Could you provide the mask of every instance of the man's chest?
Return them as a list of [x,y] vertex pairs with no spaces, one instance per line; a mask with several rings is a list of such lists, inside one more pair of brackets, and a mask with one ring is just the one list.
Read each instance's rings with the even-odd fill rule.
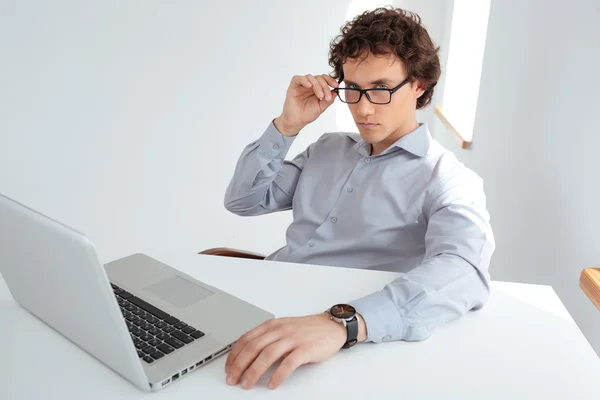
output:
[[394,228],[415,223],[423,214],[429,188],[431,184],[431,175],[417,159],[392,155],[381,157],[364,157],[357,153],[338,157],[321,157],[312,159],[305,165],[297,185],[293,201],[294,219],[308,221],[318,224],[328,220],[337,221],[343,218],[345,226],[361,228],[375,227],[379,229]]

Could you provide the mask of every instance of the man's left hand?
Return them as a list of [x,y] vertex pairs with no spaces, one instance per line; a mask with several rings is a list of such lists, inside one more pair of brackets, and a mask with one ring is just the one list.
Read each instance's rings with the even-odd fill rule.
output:
[[242,388],[251,389],[261,377],[274,363],[283,358],[282,362],[272,375],[268,385],[269,389],[275,389],[294,371],[300,366],[305,364],[325,361],[340,350],[346,341],[347,335],[346,328],[341,324],[330,319],[329,314],[323,313],[317,315],[275,319],[269,320],[243,335],[237,342],[227,357],[225,369],[227,376],[226,380],[228,385],[237,385],[241,379]]

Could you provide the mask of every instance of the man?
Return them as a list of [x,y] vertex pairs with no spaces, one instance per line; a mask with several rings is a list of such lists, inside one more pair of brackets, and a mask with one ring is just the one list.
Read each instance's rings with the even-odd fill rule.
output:
[[[270,260],[406,272],[382,290],[346,305],[338,305],[323,313],[304,317],[273,319],[241,336],[226,360],[227,383],[251,389],[272,364],[283,359],[269,380],[268,388],[275,389],[301,364],[324,361],[340,350],[364,341],[423,340],[438,326],[483,306],[489,294],[488,264],[495,245],[489,221],[481,179],[431,138],[426,125],[416,122],[416,111],[430,103],[440,72],[438,52],[418,16],[400,9],[381,8],[360,15],[342,29],[342,33],[331,44],[329,61],[334,70],[333,76],[296,76],[291,80],[281,114],[267,128],[263,135],[244,149],[225,196],[225,208],[239,215],[250,216],[293,209],[293,221],[286,233],[286,245],[266,258]],[[291,161],[283,161],[296,135],[325,111],[337,98],[348,104],[360,134],[329,132]]]

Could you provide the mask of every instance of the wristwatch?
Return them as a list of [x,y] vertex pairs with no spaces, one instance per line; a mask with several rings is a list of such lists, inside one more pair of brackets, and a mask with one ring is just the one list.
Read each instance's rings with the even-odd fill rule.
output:
[[342,348],[346,349],[352,347],[357,343],[358,331],[358,320],[356,311],[353,306],[345,304],[336,304],[327,311],[330,315],[331,319],[344,325],[347,331],[347,339]]

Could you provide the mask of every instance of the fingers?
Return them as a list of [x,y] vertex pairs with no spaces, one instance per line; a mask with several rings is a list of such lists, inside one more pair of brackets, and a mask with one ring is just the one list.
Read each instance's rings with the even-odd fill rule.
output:
[[321,75],[314,78],[319,82],[319,83],[323,90],[325,95],[321,100],[326,100],[324,101],[329,102],[333,99],[333,94],[326,80],[323,75]]
[[273,343],[278,341],[281,337],[281,333],[277,331],[269,331],[247,343],[236,358],[235,358],[229,367],[226,380],[228,385],[234,385],[238,383],[241,378],[246,372],[248,368],[260,355],[265,349]]
[[304,76],[297,75],[292,78],[292,88],[296,88],[303,87],[301,88],[311,89],[314,94],[320,101],[324,101],[327,106],[334,100],[336,95],[329,87],[337,88],[340,84],[328,75],[324,74],[315,76],[309,74]]
[[269,327],[275,324],[274,320],[270,320],[263,323],[245,334],[239,338],[227,357],[225,367],[225,372],[228,373],[231,366],[249,342],[262,335],[268,331]]
[[325,92],[322,86],[321,85],[314,76],[309,74],[310,75],[306,75],[306,76],[312,85],[313,90],[318,99],[321,100],[325,97]]
[[296,85],[302,86],[306,88],[310,88],[313,86],[307,77],[308,76],[301,76],[297,75],[292,78],[292,83]]
[[283,361],[273,374],[268,385],[269,389],[275,389],[300,366],[306,363],[304,360],[304,355],[305,351],[301,348],[298,348],[290,353]]
[[242,380],[242,387],[245,389],[251,389],[273,364],[292,350],[294,345],[293,341],[289,339],[283,339],[270,344],[263,349],[251,365],[246,371]]
[[324,74],[320,76],[323,77],[329,86],[335,88],[339,87],[339,83],[333,78],[330,76],[326,74]]

